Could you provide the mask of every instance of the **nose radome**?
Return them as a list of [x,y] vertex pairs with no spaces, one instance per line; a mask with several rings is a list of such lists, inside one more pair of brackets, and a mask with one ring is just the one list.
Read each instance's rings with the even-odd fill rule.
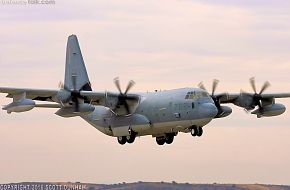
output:
[[217,115],[218,111],[217,106],[216,108],[215,104],[211,103],[205,103],[201,105],[201,115],[207,118],[213,118]]

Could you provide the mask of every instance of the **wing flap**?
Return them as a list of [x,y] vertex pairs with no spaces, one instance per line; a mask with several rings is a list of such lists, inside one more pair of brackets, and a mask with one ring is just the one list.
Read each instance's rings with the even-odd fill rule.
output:
[[106,96],[106,92],[101,92],[85,91],[81,91],[80,94],[81,96],[86,97],[91,101],[91,104],[96,105],[104,105],[107,103],[105,102]]

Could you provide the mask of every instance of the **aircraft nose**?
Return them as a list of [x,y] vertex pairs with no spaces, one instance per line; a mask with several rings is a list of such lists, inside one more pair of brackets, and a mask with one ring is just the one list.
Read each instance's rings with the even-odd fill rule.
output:
[[216,108],[215,104],[211,103],[205,103],[201,105],[201,113],[200,111],[201,116],[208,118],[213,118],[217,115],[218,111],[217,106]]

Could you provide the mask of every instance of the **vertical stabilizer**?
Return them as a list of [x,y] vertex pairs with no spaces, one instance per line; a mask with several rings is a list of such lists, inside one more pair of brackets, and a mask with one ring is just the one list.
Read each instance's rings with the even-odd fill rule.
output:
[[65,79],[64,84],[67,88],[72,89],[77,88],[74,90],[81,90],[92,91],[88,75],[86,69],[85,65],[80,48],[77,37],[76,35],[70,35],[68,39],[67,45],[66,58],[65,75]]

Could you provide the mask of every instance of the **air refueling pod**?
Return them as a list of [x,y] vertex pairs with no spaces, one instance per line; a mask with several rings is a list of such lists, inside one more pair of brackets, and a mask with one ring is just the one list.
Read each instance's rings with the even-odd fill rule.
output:
[[282,104],[274,103],[276,104],[267,105],[269,106],[264,106],[250,113],[257,115],[258,118],[265,117],[269,117],[276,116],[280,115],[284,113],[286,109],[286,107]]
[[8,115],[9,114],[13,112],[15,112],[17,113],[29,111],[35,107],[35,101],[34,101],[30,99],[26,99],[26,92],[21,92],[23,93],[14,94],[12,95],[13,99],[13,102],[3,107],[2,109],[7,111]]
[[21,99],[17,101],[15,101],[7,105],[2,108],[3,110],[7,110],[7,114],[8,112],[9,114],[13,112],[20,113],[20,112],[24,112],[32,110],[35,106],[35,101],[34,101],[30,99]]

